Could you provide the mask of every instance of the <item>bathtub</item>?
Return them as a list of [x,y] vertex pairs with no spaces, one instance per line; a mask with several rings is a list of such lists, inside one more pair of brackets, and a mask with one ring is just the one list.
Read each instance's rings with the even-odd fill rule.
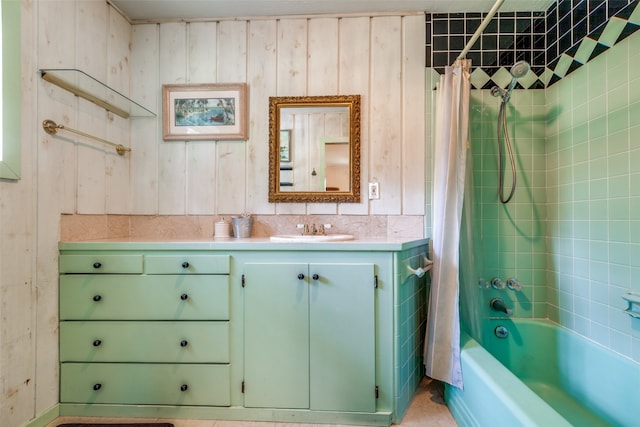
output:
[[[485,347],[465,334],[461,341],[461,359],[465,391],[446,385],[445,399],[459,426],[506,426],[578,426],[582,427],[601,426],[640,426],[640,365],[613,352],[567,329],[543,320],[529,320],[493,319],[483,328]],[[498,339],[493,331],[499,326],[505,326],[509,332],[508,338]]]

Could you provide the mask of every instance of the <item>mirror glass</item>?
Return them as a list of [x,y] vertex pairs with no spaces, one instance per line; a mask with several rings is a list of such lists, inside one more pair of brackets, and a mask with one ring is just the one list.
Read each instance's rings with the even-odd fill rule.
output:
[[21,61],[20,12],[21,2],[2,0],[0,4],[0,31],[2,35],[2,41],[0,49],[1,62],[0,67],[0,89],[2,96],[2,105],[0,109],[0,179],[19,180],[21,175]]
[[348,202],[355,203],[360,202],[360,95],[340,95],[336,96],[271,97],[269,113],[269,142],[270,146],[269,177],[269,202],[314,202],[323,203],[336,202],[343,203]]

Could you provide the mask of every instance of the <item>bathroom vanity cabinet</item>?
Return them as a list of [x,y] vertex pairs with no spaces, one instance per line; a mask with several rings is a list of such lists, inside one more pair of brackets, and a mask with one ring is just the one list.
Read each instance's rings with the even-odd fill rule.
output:
[[243,239],[226,241],[166,242],[80,242],[60,243],[60,416],[110,416],[288,421],[307,423],[386,425],[400,421],[423,374],[421,359],[426,309],[426,280],[411,274],[411,269],[423,266],[427,251],[425,240],[321,243],[276,243],[263,239]]
[[191,405],[230,405],[229,300],[229,255],[197,256],[87,253],[60,256],[60,372],[61,378],[60,401],[65,403]]

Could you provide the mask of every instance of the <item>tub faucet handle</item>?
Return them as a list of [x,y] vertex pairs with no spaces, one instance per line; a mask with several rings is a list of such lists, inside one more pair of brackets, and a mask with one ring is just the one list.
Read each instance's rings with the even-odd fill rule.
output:
[[513,277],[512,277],[507,280],[507,287],[512,290],[516,291],[520,291],[521,290],[523,286],[522,285],[518,280],[517,278]]
[[491,281],[491,283],[492,287],[496,289],[501,290],[505,289],[507,285],[502,279],[498,277],[494,277]]

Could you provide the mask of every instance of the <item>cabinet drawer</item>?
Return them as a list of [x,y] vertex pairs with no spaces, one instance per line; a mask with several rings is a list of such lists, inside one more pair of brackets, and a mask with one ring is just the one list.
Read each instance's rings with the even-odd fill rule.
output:
[[99,273],[103,274],[116,273],[126,274],[139,273],[143,272],[143,255],[130,255],[128,254],[118,255],[83,254],[81,255],[60,255],[59,266],[60,273]]
[[181,255],[148,255],[144,257],[145,269],[145,273],[150,274],[229,274],[229,256],[225,255],[200,255],[185,254]]
[[227,321],[213,322],[172,322],[166,321],[144,322],[127,322],[109,321],[101,322],[67,321],[60,324],[60,361],[65,362],[138,362],[167,363],[229,363],[229,327]]
[[139,275],[60,275],[60,320],[229,320],[229,276],[182,275],[178,276],[168,275],[157,276]]
[[187,405],[230,406],[230,372],[229,365],[204,365],[93,363],[61,363],[61,383],[60,398],[62,403],[123,404]]

